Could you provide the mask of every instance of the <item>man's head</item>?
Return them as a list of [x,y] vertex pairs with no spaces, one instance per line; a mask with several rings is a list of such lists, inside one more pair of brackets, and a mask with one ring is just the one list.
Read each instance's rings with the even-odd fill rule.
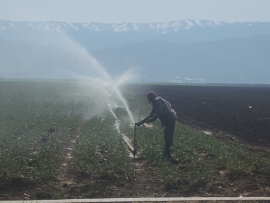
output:
[[151,91],[147,93],[147,98],[149,102],[153,102],[157,97],[158,96],[155,92]]

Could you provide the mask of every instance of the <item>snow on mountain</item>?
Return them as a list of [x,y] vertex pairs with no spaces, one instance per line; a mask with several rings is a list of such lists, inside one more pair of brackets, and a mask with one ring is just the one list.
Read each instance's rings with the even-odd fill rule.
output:
[[182,20],[166,22],[138,23],[98,23],[94,22],[84,23],[71,23],[51,21],[43,22],[26,22],[0,21],[0,39],[5,40],[27,42],[32,43],[35,39],[35,43],[41,42],[40,38],[45,39],[46,36],[50,40],[57,38],[57,34],[61,34],[65,33],[77,42],[85,47],[89,50],[94,50],[107,48],[132,43],[136,43],[148,40],[157,40],[181,43],[191,43],[207,41],[212,41],[231,38],[235,38],[250,37],[258,35],[270,35],[270,22],[243,22],[231,23],[219,21],[201,20],[194,20],[188,19],[186,20]]
[[195,21],[196,23],[197,24],[201,26],[203,26],[203,24],[199,21],[201,20],[197,20]]
[[113,28],[114,32],[121,32],[130,31],[130,30],[127,23],[122,23],[124,24],[117,24],[113,25]]
[[[230,23],[214,21],[204,20],[180,20],[176,21],[157,23],[114,23],[110,24],[106,23],[70,23],[50,21],[46,22],[18,22],[4,21],[0,21],[0,30],[6,30],[15,29],[19,30],[23,29],[42,30],[46,31],[51,30],[62,30],[87,31],[101,32],[105,31],[118,32],[141,31],[151,31],[160,32],[164,33],[165,30],[172,32],[176,32],[182,29],[191,29],[197,27],[216,27],[230,24]],[[249,24],[253,24],[250,21]]]
[[67,25],[68,25],[76,30],[79,30],[78,27],[75,26],[71,23],[67,23]]
[[193,25],[192,21],[187,20],[185,21],[187,25],[186,28],[186,29],[190,29],[194,24]]

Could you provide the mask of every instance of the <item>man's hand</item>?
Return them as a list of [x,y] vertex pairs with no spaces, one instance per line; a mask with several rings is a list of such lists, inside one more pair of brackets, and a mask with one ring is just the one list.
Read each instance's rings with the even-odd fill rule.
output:
[[144,124],[141,122],[139,122],[134,124],[137,126],[142,126]]

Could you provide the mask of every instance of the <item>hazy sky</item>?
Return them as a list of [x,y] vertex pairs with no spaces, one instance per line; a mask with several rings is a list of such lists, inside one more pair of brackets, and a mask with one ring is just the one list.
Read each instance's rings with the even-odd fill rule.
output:
[[195,19],[203,19],[230,22],[259,21],[270,22],[270,0],[0,0],[0,20],[21,21],[46,21],[50,20],[68,22],[92,22],[111,23],[134,22],[142,23],[143,22],[164,22],[176,20]]

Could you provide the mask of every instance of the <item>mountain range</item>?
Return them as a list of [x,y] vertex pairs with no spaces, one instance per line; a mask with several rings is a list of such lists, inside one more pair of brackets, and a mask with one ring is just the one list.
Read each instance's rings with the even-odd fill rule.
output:
[[[84,74],[88,62],[76,63],[76,56],[71,60],[70,55],[77,55],[80,50],[85,50],[95,57],[112,76],[116,78],[132,67],[136,73],[136,80],[142,80],[154,82],[215,82],[238,83],[270,83],[270,79],[266,76],[270,75],[270,22],[252,22],[232,23],[203,20],[182,20],[162,23],[127,23],[117,24],[83,23],[47,22],[22,22],[0,21],[0,73],[0,77],[26,77],[29,72],[33,72],[37,66],[44,72],[48,70],[52,71],[61,67],[57,74],[58,78],[68,65],[68,71],[76,72],[79,66],[86,66],[78,71]],[[67,46],[68,41],[73,41],[79,46]],[[35,73],[30,75],[35,78]]]

